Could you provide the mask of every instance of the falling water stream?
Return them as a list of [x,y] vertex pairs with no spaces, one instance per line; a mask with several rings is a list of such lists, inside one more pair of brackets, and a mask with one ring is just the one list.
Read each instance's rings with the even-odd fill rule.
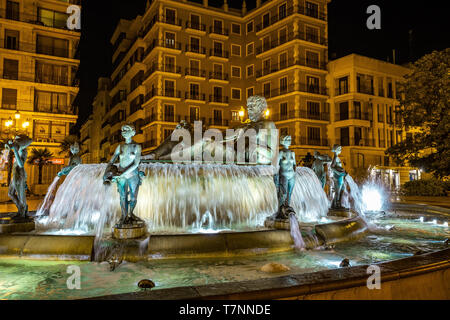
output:
[[294,248],[298,250],[304,250],[305,248],[305,243],[302,237],[300,230],[299,231],[299,226],[297,218],[294,214],[289,215],[290,225],[290,233],[292,238],[294,242]]
[[[148,231],[192,232],[201,228],[213,231],[230,229],[235,230],[262,226],[266,217],[276,212],[278,206],[273,176],[274,169],[270,166],[249,166],[206,164],[172,164],[155,163],[141,165],[139,169],[147,173],[140,186],[135,214],[147,222]],[[107,164],[89,164],[78,166],[71,171],[57,191],[48,216],[38,221],[40,228],[79,233],[94,233],[101,237],[104,227],[110,227],[120,216],[119,196],[115,185],[104,185],[102,178]],[[308,168],[298,167],[296,174],[296,183],[292,195],[291,204],[301,221],[317,221],[326,216],[329,206],[329,202],[314,172]]]
[[36,216],[40,216],[48,214],[49,211],[55,196],[56,188],[59,182],[60,178],[59,176],[56,176],[53,181],[49,187],[46,195],[43,201],[39,207],[38,208],[36,214]]

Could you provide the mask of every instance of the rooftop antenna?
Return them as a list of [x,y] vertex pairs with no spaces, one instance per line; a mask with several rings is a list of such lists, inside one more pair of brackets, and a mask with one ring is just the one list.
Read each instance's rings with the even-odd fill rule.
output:
[[392,49],[393,57],[393,64],[396,64],[396,50],[394,49]]

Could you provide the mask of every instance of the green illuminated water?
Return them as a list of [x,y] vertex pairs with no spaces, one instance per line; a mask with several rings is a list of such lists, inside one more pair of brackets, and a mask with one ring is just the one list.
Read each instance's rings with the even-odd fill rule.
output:
[[[45,261],[35,261],[16,259],[0,259],[0,299],[75,299],[138,291],[137,282],[142,279],[151,279],[157,284],[155,289],[193,285],[199,285],[235,281],[252,280],[283,275],[313,272],[328,269],[338,268],[342,258],[349,258],[352,266],[403,258],[413,255],[416,250],[430,251],[444,249],[443,240],[450,237],[449,228],[446,226],[412,220],[384,217],[376,219],[376,224],[380,228],[359,241],[338,244],[335,248],[326,250],[312,250],[298,253],[294,252],[237,258],[191,259],[172,260],[131,263],[124,262],[114,272],[110,272],[108,263]],[[81,290],[68,290],[66,283],[69,275],[66,268],[71,265],[78,265],[81,270]],[[291,270],[283,273],[268,274],[258,270],[268,262],[283,263]],[[386,230],[395,225],[395,230]]]

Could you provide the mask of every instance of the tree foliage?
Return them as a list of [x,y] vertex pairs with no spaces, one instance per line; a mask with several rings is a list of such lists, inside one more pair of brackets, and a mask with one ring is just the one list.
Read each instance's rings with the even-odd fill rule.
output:
[[405,77],[405,81],[401,86],[402,97],[400,101],[400,107],[395,114],[403,120],[403,129],[413,132],[412,136],[386,150],[386,154],[390,155],[399,164],[408,163],[413,166],[418,167],[440,178],[450,175],[450,142],[449,138],[450,124],[450,113],[449,106],[450,96],[449,92],[450,86],[450,47],[442,51],[435,51],[421,58],[411,66],[412,72]]
[[81,148],[81,144],[77,136],[75,135],[68,135],[70,136],[66,136],[60,145],[60,151],[57,153],[61,155],[61,154],[66,153],[70,151],[70,146],[76,142],[78,142]]
[[29,164],[33,164],[38,166],[38,184],[42,184],[42,172],[43,166],[50,163],[50,161],[49,161],[53,156],[53,155],[49,150],[48,148],[40,149],[33,148],[31,151],[30,157],[28,158],[28,162]]

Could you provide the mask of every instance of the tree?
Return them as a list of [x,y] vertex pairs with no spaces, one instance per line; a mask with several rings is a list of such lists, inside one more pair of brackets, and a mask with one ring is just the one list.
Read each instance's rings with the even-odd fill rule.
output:
[[28,164],[33,164],[38,166],[38,184],[42,184],[42,170],[43,166],[50,163],[49,161],[53,156],[53,154],[47,149],[49,148],[39,149],[34,148],[31,150],[31,154],[28,160]]
[[304,156],[306,157],[301,158],[301,165],[303,165],[305,167],[311,168],[314,161],[314,157],[312,156],[310,152],[306,152],[308,153]]
[[450,88],[450,47],[442,51],[435,51],[421,58],[411,66],[412,72],[405,77],[405,81],[401,86],[402,97],[400,101],[400,107],[396,111],[396,116],[403,120],[402,128],[413,133],[404,140],[386,150],[386,154],[390,155],[399,166],[407,162],[413,166],[418,167],[440,178],[450,175],[450,140],[449,136],[450,128],[450,111],[449,106],[450,96],[449,92]]
[[75,135],[68,135],[70,136],[66,136],[62,142],[61,141],[60,148],[61,150],[57,153],[61,155],[61,154],[66,153],[70,151],[70,146],[76,142],[78,142],[78,143],[81,148],[81,144],[79,141],[78,137]]
[[[12,166],[14,157],[14,153],[12,150],[8,150],[10,151],[7,151],[6,162],[7,160],[7,172],[8,174],[7,179],[7,183],[9,187],[12,175]],[[0,153],[2,154],[7,150],[4,145],[8,143],[8,139],[4,139],[0,140]]]

